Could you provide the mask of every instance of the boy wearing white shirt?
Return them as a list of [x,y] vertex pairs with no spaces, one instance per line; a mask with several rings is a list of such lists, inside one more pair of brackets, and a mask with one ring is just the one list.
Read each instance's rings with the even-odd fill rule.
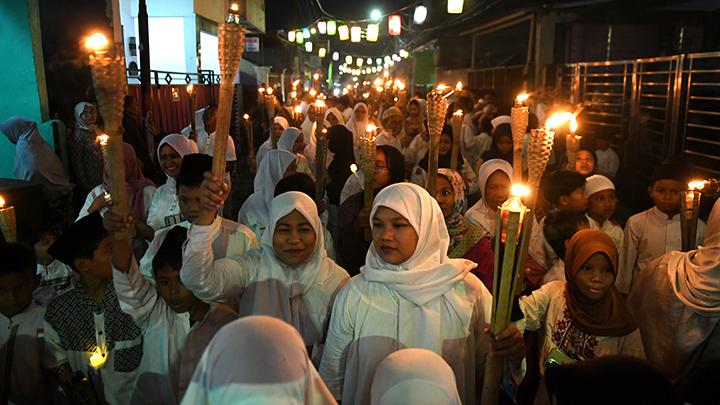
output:
[[[212,158],[204,154],[189,154],[184,156],[180,172],[176,179],[179,209],[185,220],[178,225],[188,229],[197,218],[200,211],[200,186],[203,180],[203,173],[212,169]],[[222,258],[242,254],[251,249],[260,247],[253,232],[248,227],[221,217],[221,231],[212,245],[215,257]],[[154,279],[152,268],[153,259],[170,228],[166,228],[157,231],[145,254],[140,261],[140,272],[145,278]]]
[[615,178],[620,165],[620,159],[617,153],[612,148],[610,145],[610,140],[608,134],[598,134],[595,140],[596,149],[595,151],[595,155],[597,159],[595,172],[610,178]]
[[0,375],[0,404],[24,404],[47,403],[51,397],[48,382],[43,375],[43,320],[46,309],[33,302],[33,291],[38,284],[38,278],[35,274],[35,255],[32,248],[16,243],[0,244],[0,328],[0,366],[3,371]]
[[78,281],[78,275],[70,267],[51,256],[47,252],[48,247],[54,243],[57,237],[56,231],[49,229],[41,232],[40,237],[34,245],[35,254],[37,258],[37,274],[40,278],[39,285],[33,293],[35,301],[40,305],[46,307],[53,299],[76,286]]
[[[620,292],[627,295],[632,291],[634,275],[641,271],[653,260],[672,250],[681,250],[682,246],[681,238],[680,211],[680,191],[685,189],[689,175],[687,166],[677,163],[665,163],[656,167],[651,179],[651,184],[648,191],[655,204],[652,208],[632,216],[627,221],[624,235],[623,256],[616,282],[616,286]],[[705,224],[702,220],[698,220],[697,233],[697,245],[702,245],[704,237]]]
[[[608,178],[602,175],[593,175],[586,178],[585,193],[588,203],[588,208],[585,215],[588,219],[591,229],[597,229],[601,230],[610,236],[617,248],[619,253],[621,254],[623,246],[624,234],[623,228],[612,219],[616,209],[618,200],[613,182]],[[622,255],[620,255],[620,263],[622,261]]]

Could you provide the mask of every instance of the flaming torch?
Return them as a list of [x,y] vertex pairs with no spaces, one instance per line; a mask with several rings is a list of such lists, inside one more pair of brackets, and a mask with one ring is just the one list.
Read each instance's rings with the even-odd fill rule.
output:
[[14,206],[10,205],[6,207],[6,202],[4,198],[0,195],[0,227],[2,231],[5,242],[12,243],[17,241],[16,215]]
[[437,175],[439,152],[439,140],[445,120],[445,115],[447,108],[447,97],[454,92],[443,94],[447,86],[440,85],[427,95],[427,108],[429,139],[429,157],[426,188],[433,197],[436,193]]

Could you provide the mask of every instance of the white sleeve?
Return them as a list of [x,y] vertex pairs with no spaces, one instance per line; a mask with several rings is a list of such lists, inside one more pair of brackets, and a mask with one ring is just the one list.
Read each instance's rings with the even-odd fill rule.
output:
[[540,287],[538,290],[533,291],[531,295],[521,297],[519,303],[524,316],[526,330],[534,331],[542,328],[545,320],[547,311],[551,300],[552,295],[556,292],[558,288],[562,288],[564,284],[562,281],[554,281]]
[[641,236],[636,228],[636,224],[637,218],[630,217],[626,225],[623,244],[623,251],[621,255],[623,260],[620,264],[615,285],[620,292],[629,295],[635,270],[637,265],[638,251]]
[[152,202],[155,196],[157,189],[153,186],[149,186],[144,187],[143,191],[144,201],[144,216],[143,220],[146,222],[152,205]]
[[45,318],[43,326],[45,349],[45,355],[43,363],[44,368],[52,370],[65,363],[69,363],[69,361],[62,342],[57,332]]
[[337,296],[334,303],[319,371],[322,378],[335,399],[340,400],[342,396],[347,349],[353,339],[354,333],[354,321],[351,303],[348,296],[351,289],[350,283],[347,283],[340,291]]
[[221,259],[214,262],[214,253],[212,247],[212,243],[221,231],[221,217],[217,217],[211,225],[205,226],[192,225],[188,232],[188,237],[183,250],[183,265],[180,273],[183,284],[200,299],[206,302],[222,301],[229,292],[234,290],[236,286],[244,287],[249,279],[248,260]]
[[140,273],[137,262],[133,257],[129,271],[126,273],[121,272],[114,268],[113,271],[113,281],[120,305],[121,310],[131,316],[135,322],[141,329],[145,329],[150,326],[157,323],[162,315],[166,305],[164,301],[159,298],[156,290]]

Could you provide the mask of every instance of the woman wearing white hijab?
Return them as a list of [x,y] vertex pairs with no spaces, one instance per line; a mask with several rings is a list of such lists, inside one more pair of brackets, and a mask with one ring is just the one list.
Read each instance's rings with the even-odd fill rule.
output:
[[271,202],[273,198],[275,186],[279,180],[286,176],[296,172],[297,164],[296,156],[290,152],[283,150],[270,150],[266,157],[260,165],[254,179],[254,191],[243,204],[238,214],[238,223],[248,226],[255,234],[258,240],[262,240],[262,235],[269,221]]
[[175,178],[180,172],[183,158],[186,154],[198,153],[198,149],[197,144],[180,134],[170,134],[163,138],[157,148],[157,156],[159,164],[167,177],[166,183],[157,188],[151,204],[146,223],[156,231],[160,229],[178,224],[183,220],[181,216],[177,198],[177,190]]
[[[385,188],[377,195],[370,215],[373,241],[367,253],[365,264],[340,292],[335,300],[320,371],[334,397],[346,404],[365,404],[370,402],[370,385],[377,366],[389,354],[403,348],[424,348],[441,355],[455,372],[459,392],[464,403],[475,404],[476,373],[481,375],[491,339],[483,331],[484,323],[489,323],[492,300],[487,288],[469,271],[477,265],[466,259],[448,259],[449,237],[442,212],[437,203],[422,187],[409,183],[398,183]],[[497,335],[496,349],[495,356],[521,356],[525,353],[520,332],[513,325]]]
[[714,204],[707,223],[704,245],[688,252],[672,251],[649,264],[645,270],[639,273],[634,283],[643,288],[634,288],[628,298],[628,303],[640,330],[647,359],[667,377],[680,385],[688,403],[717,403],[717,389],[719,381],[717,367],[720,362],[720,257],[720,198]]
[[[369,117],[369,110],[367,105],[362,102],[357,102],[354,107],[352,116],[345,125],[353,134],[353,145],[355,150],[358,151],[359,139],[363,136],[365,136],[367,127],[370,122]],[[359,160],[357,154],[356,152],[356,160]]]
[[0,123],[0,130],[8,139],[11,143],[15,144],[15,159],[13,171],[14,178],[41,184],[44,196],[48,202],[55,201],[68,196],[73,187],[70,183],[65,173],[59,158],[41,136],[35,123],[20,117],[12,117]]
[[86,102],[80,102],[75,106],[74,111],[76,125],[68,145],[69,158],[71,167],[73,172],[73,179],[77,186],[76,193],[80,195],[85,195],[96,186],[102,182],[103,159],[100,148],[96,140],[96,136],[102,133],[96,126],[97,114],[97,109],[93,104]]
[[513,173],[512,166],[506,161],[502,159],[490,159],[482,164],[478,172],[479,191],[483,194],[479,201],[470,208],[465,214],[465,219],[471,223],[480,227],[494,237],[496,226],[497,207],[501,205],[509,196],[510,186]]
[[[305,104],[305,110],[304,112],[305,118],[300,128],[302,130],[305,144],[307,145],[311,145],[313,141],[316,116],[315,110],[316,112],[315,106],[312,104],[309,105]],[[302,107],[304,103],[300,105]]]
[[285,129],[278,142],[278,149],[287,151],[293,153],[297,158],[297,172],[304,173],[313,176],[313,172],[310,166],[310,164],[307,158],[303,153],[305,149],[304,139],[300,130],[294,127],[290,127]]
[[206,349],[181,404],[201,405],[250,404],[329,405],[336,404],[308,357],[300,337],[296,331],[284,322],[265,316],[252,316],[237,320],[227,325],[217,333]]
[[314,201],[304,193],[291,191],[280,195],[272,200],[268,229],[263,235],[260,250],[252,250],[245,254],[215,261],[210,246],[219,228],[216,220],[207,226],[195,226],[203,221],[199,218],[189,231],[188,237],[189,241],[184,253],[181,278],[185,286],[201,299],[208,302],[238,298],[238,312],[240,316],[265,315],[276,317],[293,325],[303,338],[305,346],[321,348],[324,326],[328,320],[333,298],[336,292],[349,278],[348,273],[327,257],[324,244],[323,229]]
[[403,349],[390,354],[380,363],[374,376],[371,391],[371,405],[392,405],[404,403],[418,405],[461,405],[461,401],[459,396],[453,371],[443,359],[432,351],[421,349]]
[[[279,116],[273,117],[273,125],[271,131],[270,136],[276,138],[278,141],[283,132],[289,128],[289,124],[286,118]],[[269,137],[258,149],[256,156],[256,160],[258,167],[262,162],[267,153],[272,150],[272,141]]]

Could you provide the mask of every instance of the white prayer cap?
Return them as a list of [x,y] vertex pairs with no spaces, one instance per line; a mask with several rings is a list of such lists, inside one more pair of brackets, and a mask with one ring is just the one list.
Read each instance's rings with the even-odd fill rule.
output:
[[615,187],[612,181],[608,178],[602,175],[595,174],[586,178],[585,189],[585,196],[586,198],[598,192],[611,189],[611,190],[615,190]]
[[502,124],[511,124],[511,117],[507,115],[500,115],[491,120],[491,124],[493,128],[493,129],[497,127]]
[[284,117],[280,116],[277,116],[273,118],[273,123],[276,123],[280,125],[283,129],[287,129],[289,126],[289,122]]

